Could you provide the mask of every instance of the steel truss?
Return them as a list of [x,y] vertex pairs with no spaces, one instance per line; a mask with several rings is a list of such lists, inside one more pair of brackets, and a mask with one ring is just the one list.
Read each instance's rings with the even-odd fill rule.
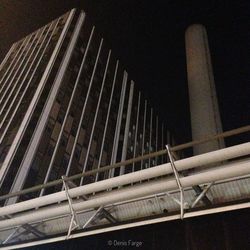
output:
[[[26,231],[32,233],[35,237],[42,238],[51,233],[36,231],[41,222],[47,224],[58,218],[62,218],[70,216],[70,222],[64,240],[70,238],[79,237],[76,235],[84,235],[97,233],[101,230],[92,230],[90,225],[105,225],[100,221],[104,218],[109,222],[103,230],[108,231],[146,224],[155,223],[172,219],[182,219],[203,214],[219,212],[243,208],[250,206],[250,202],[223,207],[204,209],[204,204],[199,206],[197,211],[192,211],[211,189],[216,187],[221,184],[235,181],[237,182],[244,178],[249,181],[250,171],[250,159],[246,157],[250,156],[250,143],[245,143],[239,145],[180,160],[174,160],[171,149],[167,144],[166,149],[170,162],[165,164],[105,180],[78,187],[67,177],[62,176],[62,182],[64,186],[63,191],[7,206],[0,208],[0,216],[9,218],[0,221],[0,231],[14,229],[15,231],[8,235],[3,243],[12,242],[26,232],[18,232],[22,226]],[[177,203],[180,208],[180,214],[172,216],[168,215],[161,219],[149,220],[145,217],[143,223],[128,223],[131,225],[124,224],[125,218],[115,217],[110,213],[109,208],[115,207],[116,211],[121,207],[129,203],[134,204],[141,200],[150,199],[155,200],[159,208],[159,216],[162,212],[162,208],[160,194],[169,197]],[[196,171],[188,176],[183,176],[180,172],[191,168],[194,169],[212,163],[218,163],[213,165],[212,168],[205,171]],[[201,190],[199,194],[194,197],[192,190],[196,185],[201,185]],[[87,233],[72,232],[77,229],[92,231]],[[87,218],[86,222],[81,225],[83,215]],[[173,192],[181,197],[178,199],[173,196]],[[94,212],[90,216],[85,212]],[[165,176],[171,176],[168,174],[173,174],[174,178]],[[55,241],[62,238],[54,237]],[[50,211],[54,215],[50,218]],[[241,160],[232,160],[241,157]],[[134,185],[128,185],[126,184],[139,183]],[[214,206],[219,206],[215,202]],[[117,189],[114,187],[123,187]],[[225,160],[227,163],[222,164]],[[61,206],[57,206],[59,202]],[[120,225],[116,225],[118,221]]]

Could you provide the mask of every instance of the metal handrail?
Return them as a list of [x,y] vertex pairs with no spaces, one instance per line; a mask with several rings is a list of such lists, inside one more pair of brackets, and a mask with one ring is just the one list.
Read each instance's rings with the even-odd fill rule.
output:
[[[78,179],[83,177],[92,175],[97,173],[104,172],[108,170],[114,169],[121,166],[126,166],[131,164],[134,163],[154,157],[160,156],[166,154],[168,150],[164,149],[159,151],[141,156],[134,158],[126,160],[127,161],[120,162],[110,165],[105,166],[99,169],[96,169],[88,171],[84,173],[77,174],[69,177],[65,177],[64,180],[66,181],[70,181]],[[200,140],[197,140],[186,143],[180,145],[174,146],[170,148],[171,152],[173,152],[185,149],[214,140],[221,138],[224,138],[243,133],[248,132],[250,131],[250,125],[231,130],[218,134],[210,136],[208,136]],[[46,188],[54,186],[61,184],[63,184],[63,180],[62,179],[58,179],[44,184],[37,185],[33,187],[25,189],[15,192],[0,196],[0,201],[5,200],[9,198],[18,196],[37,191]]]

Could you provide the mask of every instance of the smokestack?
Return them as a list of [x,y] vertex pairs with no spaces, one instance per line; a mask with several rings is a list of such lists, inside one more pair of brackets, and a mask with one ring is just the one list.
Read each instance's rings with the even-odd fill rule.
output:
[[[191,116],[192,138],[194,140],[198,140],[210,135],[213,135],[222,132],[222,128],[216,92],[209,48],[206,30],[204,26],[199,24],[194,24],[187,28],[185,35],[187,69],[189,93],[190,109]],[[194,153],[195,155],[219,149],[224,147],[224,140],[216,140],[203,144],[194,147]]]

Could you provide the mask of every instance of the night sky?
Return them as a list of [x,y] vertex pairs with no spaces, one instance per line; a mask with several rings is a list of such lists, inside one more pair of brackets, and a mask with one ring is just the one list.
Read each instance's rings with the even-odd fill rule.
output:
[[0,0],[0,56],[1,60],[8,50],[11,44],[74,7],[84,9],[89,17],[95,25],[115,54],[119,58],[131,77],[143,91],[166,123],[168,127],[175,135],[179,144],[191,140],[190,122],[186,70],[184,35],[186,29],[190,24],[197,23],[203,24],[207,30],[212,58],[216,86],[224,131],[249,124],[249,114],[250,104],[249,100],[250,62],[250,35],[249,31],[250,15],[250,4],[249,0],[241,1],[230,0],[226,1],[215,0],[205,1],[192,0],[187,1],[169,0],[164,1],[128,0],[119,1],[115,0],[96,1],[92,0],[52,0],[48,1],[40,0]]

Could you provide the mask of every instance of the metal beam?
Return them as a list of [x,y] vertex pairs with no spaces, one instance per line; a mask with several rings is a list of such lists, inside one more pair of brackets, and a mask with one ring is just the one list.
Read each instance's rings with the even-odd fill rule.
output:
[[[131,116],[132,106],[134,90],[134,83],[135,82],[131,81],[130,86],[129,96],[127,108],[126,122],[125,126],[124,135],[122,151],[121,161],[125,161],[127,156],[127,155],[128,137],[130,124]],[[123,175],[125,172],[125,166],[121,166],[120,169],[120,175]]]
[[[162,178],[155,180],[151,180],[142,184],[135,185],[112,191],[103,193],[102,195],[96,196],[87,201],[79,202],[74,204],[74,210],[78,212],[89,209],[128,200],[168,191],[179,189],[175,179]],[[190,176],[179,178],[183,189],[194,185],[198,185],[209,182],[213,182],[234,177],[250,174],[249,164],[249,160],[246,161],[232,164],[228,164],[222,167]],[[17,226],[21,224],[28,223],[37,222],[44,219],[51,219],[54,217],[66,215],[69,213],[69,208],[67,204],[64,205],[48,207],[36,211],[28,212],[24,214],[8,220],[0,221],[0,229],[5,229]],[[145,179],[156,177],[155,175],[145,175],[145,172],[152,170],[153,174],[158,169],[155,167],[140,171],[113,178],[113,180],[106,180],[104,181],[90,184],[70,190],[71,191],[70,196],[75,197],[85,194],[96,192],[101,189],[95,189],[101,183],[102,185],[101,190],[113,187],[113,182],[117,180],[116,187],[125,184],[120,181],[121,178],[127,178],[127,184],[140,180],[131,178],[138,173],[140,177],[144,176]],[[12,207],[12,213],[18,211],[25,210],[23,206],[31,203],[32,201],[21,202],[15,205],[20,204],[21,208]],[[49,204],[57,202],[60,195],[57,193],[48,197],[42,197],[43,201],[48,198],[55,200]],[[0,209],[3,215],[6,214],[10,214],[10,207],[4,207]],[[39,206],[39,202],[33,203],[33,207]],[[166,169],[166,165],[165,164],[161,166]],[[111,182],[111,186],[107,185],[109,181]],[[65,192],[61,196],[65,197]]]
[[[12,241],[19,238],[21,236],[25,234],[30,233],[34,234],[35,236],[39,238],[43,238],[47,235],[41,232],[34,227],[36,227],[42,224],[43,222],[40,223],[38,223],[35,225],[30,226],[29,224],[25,224],[19,227],[15,228],[15,229],[3,242],[3,244],[7,244],[10,241]],[[18,231],[23,228],[25,230],[21,232]],[[31,232],[28,232],[29,231]]]
[[[153,168],[146,169],[132,173],[110,179],[105,180],[101,182],[97,182],[86,185],[83,187],[79,187],[70,190],[71,197],[75,197],[79,196],[83,194],[89,194],[100,191],[110,188],[128,184],[144,180],[166,175],[172,173],[172,169],[169,162],[166,164],[160,165]],[[180,160],[175,162],[175,166],[177,167],[178,171],[182,171],[191,168],[197,168],[205,164],[220,162],[224,160],[246,155],[250,153],[250,143],[246,143],[240,145],[231,147],[208,153],[201,155],[195,156],[185,159]],[[35,206],[32,200],[22,202],[12,205],[0,208],[0,215],[2,215],[19,212],[25,210],[58,202],[66,199],[65,192],[61,191],[47,196],[34,199],[36,202]],[[245,164],[250,160],[246,160],[242,162],[237,162],[238,166],[236,169],[232,169],[232,164],[228,164],[222,167],[222,169],[230,169],[229,175],[233,173],[237,176],[245,175],[249,169],[245,169]],[[213,168],[213,170],[206,173],[208,178],[208,174],[213,174],[213,178],[220,178],[225,176],[228,178],[232,178],[221,172],[221,168]],[[195,177],[192,176],[182,177],[182,179],[190,179],[194,178],[198,180],[198,176],[204,173],[194,174]],[[192,181],[191,186],[196,185],[201,183],[193,182]],[[220,177],[215,175],[216,172],[220,173]],[[210,182],[214,180],[207,180]],[[205,182],[201,182],[202,185]]]
[[194,190],[198,190],[195,192],[198,193],[199,191],[199,195],[198,196],[192,204],[191,206],[192,208],[195,207],[196,204],[201,200],[203,201],[205,205],[210,206],[208,205],[212,205],[212,203],[208,198],[206,195],[206,194],[212,186],[214,184],[213,182],[208,185],[202,190],[200,186],[197,186],[199,185],[193,187]]
[[[6,239],[3,243],[4,244],[5,244],[9,241],[14,238],[18,238],[21,235],[28,232],[33,234],[34,235],[39,238],[40,237],[44,237],[47,235],[34,227],[41,225],[44,222],[40,222],[36,224],[38,225],[34,225],[32,226],[28,224],[24,224],[14,229],[14,230]],[[22,227],[24,230],[24,231],[20,233],[14,237],[14,236]],[[9,215],[5,215],[7,216],[3,216],[3,218],[7,218],[8,219],[13,218]]]
[[[68,163],[66,172],[65,176],[69,176],[68,175],[70,171],[71,163],[73,159],[74,151],[78,140],[79,134],[80,136],[81,125],[84,115],[86,108],[86,99],[88,99],[89,88],[91,87],[91,81],[88,90],[86,94],[86,98],[82,108],[80,120],[78,126],[77,131],[73,145],[71,155],[70,153],[70,158]],[[90,34],[86,48],[85,53],[81,62],[81,63],[76,80],[76,82],[77,86],[79,82],[81,77],[84,65],[86,61],[87,55],[89,51],[90,44],[91,44],[95,28],[96,27],[93,27]]]
[[[101,85],[101,90],[100,88],[99,96],[96,108],[93,122],[91,130],[90,137],[84,162],[83,167],[83,172],[85,172],[87,167],[88,160],[90,152],[90,151],[92,144],[94,133],[96,127],[96,123],[99,112],[100,105],[103,97],[103,92],[105,84],[106,78],[107,73],[110,60],[111,52],[111,50],[110,49],[107,58],[105,69]],[[83,183],[83,178],[81,178],[80,185],[84,184]]]
[[[93,235],[103,233],[120,230],[129,228],[142,226],[169,221],[176,220],[180,219],[180,218],[179,214],[175,215],[167,216],[157,218],[149,219],[118,225],[87,231],[82,232],[73,234],[70,237],[70,239],[76,238]],[[231,205],[214,208],[206,209],[203,210],[186,212],[185,214],[185,218],[191,218],[196,216],[200,216],[204,215],[224,212],[237,210],[240,209],[250,208],[250,202],[246,202],[244,203]],[[65,240],[65,236],[58,236],[60,237],[56,237],[37,241],[30,242],[3,247],[0,248],[2,250],[9,250],[22,248],[36,245],[35,246],[43,244],[57,242]]]
[[[106,135],[107,130],[109,121],[111,106],[112,106],[112,102],[113,98],[114,90],[116,82],[117,74],[119,63],[119,61],[116,62],[116,63],[114,75],[112,86],[109,102],[108,109],[106,117],[105,125],[103,135],[101,146],[100,154],[99,156],[97,169],[99,170],[101,166],[103,154],[104,146]],[[99,173],[97,173],[95,178],[95,182],[98,181]]]
[[[112,154],[110,163],[111,165],[115,163],[117,159],[118,146],[119,142],[121,125],[123,109],[124,105],[126,91],[128,75],[126,71],[124,71],[122,83],[121,94],[120,99],[118,112],[116,124],[115,134],[113,142]],[[111,169],[109,172],[109,178],[112,178],[114,175],[114,169]],[[103,167],[102,169],[99,170],[103,170]]]
[[[103,167],[99,169],[95,169],[84,173],[82,174],[78,174],[68,177],[67,176],[67,180],[73,180],[78,179],[83,176],[93,175],[97,173],[103,172],[114,169],[121,166],[122,165],[128,165],[137,162],[139,162],[150,157],[154,157],[159,156],[166,154],[167,151],[165,149],[146,155],[141,156],[131,159],[129,159],[123,162],[119,162],[106,166]],[[242,127],[237,129],[231,130],[215,136],[208,137],[201,141],[195,141],[175,146],[171,148],[171,152],[176,151],[191,147],[192,145],[202,143],[205,141],[220,137],[226,137],[250,131],[250,125],[248,126]],[[0,200],[4,200],[9,198],[12,197],[18,196],[39,190],[40,190],[47,187],[51,187],[60,184],[62,184],[62,179],[57,179],[59,180],[52,181],[48,183],[25,189],[21,191],[14,192],[4,195],[0,196]],[[244,144],[242,145],[247,145],[248,143]]]
[[77,216],[73,208],[73,203],[72,199],[69,194],[68,191],[69,190],[66,180],[65,182],[65,178],[66,177],[62,176],[63,183],[67,198],[71,214],[71,218],[69,227],[67,237],[66,235],[66,239],[68,239],[70,235],[73,230],[79,227],[79,224],[77,220]]
[[167,144],[166,147],[168,153],[168,157],[169,157],[172,169],[173,170],[176,181],[177,184],[180,192],[180,202],[181,216],[180,214],[181,218],[182,220],[184,216],[184,191],[181,183],[179,174],[176,168],[173,157],[172,156],[170,150],[170,148]]
[[[100,216],[102,216],[106,218],[109,222],[113,223],[117,223],[118,221],[117,219],[112,216],[110,212],[109,212],[104,208],[102,208],[100,212]],[[77,187],[76,184],[71,181],[67,181],[67,184],[69,188],[73,188]],[[88,200],[90,198],[86,195],[81,195],[80,198],[84,201]]]

